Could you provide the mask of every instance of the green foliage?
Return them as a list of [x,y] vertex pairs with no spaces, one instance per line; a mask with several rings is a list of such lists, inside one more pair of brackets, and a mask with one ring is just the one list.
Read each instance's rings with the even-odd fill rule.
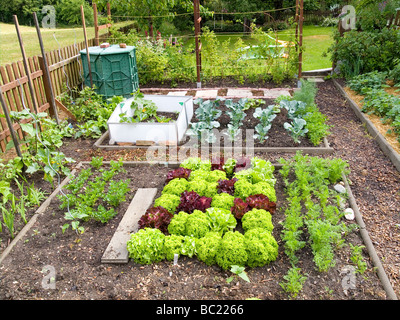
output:
[[[237,266],[238,265],[233,265],[230,270],[230,271],[236,275],[240,278],[246,281],[246,282],[250,282],[250,281],[246,272],[245,271],[245,267]],[[229,283],[233,281],[233,277],[228,277],[230,278],[227,278],[226,282]]]
[[216,120],[221,116],[222,112],[219,108],[220,102],[224,99],[218,97],[214,100],[204,100],[199,98],[194,101],[194,103],[199,105],[195,112],[198,122],[191,123],[191,127],[187,132],[188,135],[196,136],[199,140],[208,143],[213,143],[217,140],[213,130],[220,127],[220,123]]
[[350,256],[351,261],[355,264],[357,268],[356,271],[357,272],[361,274],[364,274],[367,268],[367,264],[364,259],[362,255],[362,250],[366,247],[362,245],[359,246],[350,244],[349,242],[349,244],[351,251],[351,258]]
[[293,95],[293,100],[297,101],[301,101],[309,105],[315,104],[315,99],[317,92],[317,88],[315,83],[301,78],[300,83],[300,90],[296,90]]
[[400,35],[398,31],[393,28],[385,28],[371,31],[362,31],[352,30],[346,33],[341,38],[338,31],[335,32],[333,44],[328,50],[331,54],[332,61],[342,61],[339,65],[340,71],[343,76],[348,79],[361,74],[375,71],[387,71],[394,68],[398,57],[400,53]]
[[207,182],[214,183],[219,181],[217,180],[223,180],[227,179],[226,174],[226,172],[221,170],[213,170],[211,171],[207,170],[202,169],[198,170],[192,171],[189,177],[189,181],[198,180],[203,180]]
[[255,209],[255,208],[250,211],[244,214],[242,218],[242,226],[246,233],[249,230],[260,227],[272,233],[273,227],[271,214],[267,211],[262,209]]
[[246,265],[248,258],[246,248],[244,235],[236,231],[227,231],[223,237],[220,243],[219,249],[216,255],[216,262],[222,269],[226,270],[230,269],[233,265],[244,266]]
[[[337,207],[338,203],[335,191],[330,191],[329,186],[336,183],[342,178],[342,174],[348,174],[348,164],[341,159],[327,159],[316,157],[304,156],[299,152],[290,160],[279,160],[282,165],[281,171],[287,191],[289,205],[285,212],[286,218],[281,223],[283,228],[281,237],[284,242],[285,251],[294,269],[298,261],[297,252],[308,244],[311,248],[315,265],[320,272],[325,272],[335,265],[335,249],[341,246],[345,240],[343,236],[352,229],[339,221],[343,214]],[[297,294],[298,289],[302,289],[298,282],[299,273],[293,270],[285,279],[289,282],[283,287]],[[290,172],[294,173],[295,181],[289,182]],[[305,232],[307,232],[309,241],[305,241]],[[302,204],[304,204],[305,212],[304,214]],[[291,284],[292,279],[297,280]]]
[[348,81],[348,85],[350,89],[360,94],[364,94],[372,89],[380,89],[386,86],[385,84],[388,74],[387,72],[380,72],[375,70],[364,74],[361,74],[355,77]]
[[262,181],[253,185],[253,189],[250,195],[252,195],[263,194],[267,196],[270,201],[276,202],[278,200],[277,199],[274,186],[271,183]]
[[75,138],[83,137],[90,138],[98,138],[108,129],[107,125],[107,121],[118,104],[123,101],[123,97],[115,96],[106,100],[102,95],[96,93],[95,88],[86,87],[80,91],[75,91],[74,94],[78,96],[75,100],[68,94],[68,92],[64,93],[61,99],[63,103],[72,113],[76,118],[78,122],[77,126],[78,130],[75,134]]
[[130,189],[128,186],[131,180],[113,180],[114,176],[123,171],[122,164],[122,160],[118,161],[111,161],[109,170],[97,167],[99,158],[92,162],[96,169],[101,174],[94,177],[93,167],[81,170],[79,174],[71,179],[65,188],[69,193],[56,196],[61,202],[58,207],[69,210],[63,214],[65,219],[71,223],[65,223],[62,227],[63,233],[71,226],[73,230],[79,233],[84,233],[84,227],[80,225],[81,221],[95,220],[105,224],[117,214],[114,208],[118,207],[120,203],[126,200],[126,194]]
[[158,229],[148,228],[141,229],[136,233],[132,233],[128,242],[127,243],[127,248],[129,255],[136,263],[145,264],[149,264],[162,261],[165,257],[165,251],[164,247],[165,235]]
[[57,5],[56,8],[57,19],[57,23],[65,24],[69,26],[77,25],[81,25],[81,14],[80,7],[83,6],[85,17],[85,21],[87,26],[93,25],[94,19],[93,11],[91,7],[87,1],[81,0],[60,0]]
[[164,242],[165,258],[170,261],[174,260],[174,255],[176,254],[180,255],[182,251],[183,242],[184,240],[184,236],[171,234],[173,235],[167,236],[164,238]]
[[[249,180],[243,179],[239,179],[235,184],[235,189],[234,193],[235,197],[238,197],[244,200],[253,193],[253,184],[248,181]],[[240,171],[241,172],[245,170]]]
[[208,218],[208,223],[210,227],[210,231],[218,233],[222,235],[227,232],[232,230],[237,226],[237,222],[233,215],[231,214],[230,209],[226,209],[211,207],[206,210],[207,220]]
[[306,127],[307,121],[301,118],[295,118],[291,123],[285,122],[284,124],[284,128],[289,131],[295,143],[300,143],[300,142],[299,138],[305,136],[305,134],[309,131]]
[[297,297],[298,293],[302,290],[304,282],[307,280],[307,277],[302,275],[300,271],[302,270],[299,268],[293,267],[288,270],[288,274],[283,277],[286,282],[283,282],[279,283],[282,288],[284,291],[289,293],[293,299]]

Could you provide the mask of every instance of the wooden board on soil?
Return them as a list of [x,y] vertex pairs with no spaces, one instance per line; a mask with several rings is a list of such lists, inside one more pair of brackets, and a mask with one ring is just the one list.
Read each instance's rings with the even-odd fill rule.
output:
[[138,222],[141,216],[143,215],[153,202],[155,196],[157,192],[157,188],[139,188],[136,193],[124,215],[108,246],[101,259],[101,263],[128,263],[128,253],[126,245],[131,233],[137,231],[138,227]]

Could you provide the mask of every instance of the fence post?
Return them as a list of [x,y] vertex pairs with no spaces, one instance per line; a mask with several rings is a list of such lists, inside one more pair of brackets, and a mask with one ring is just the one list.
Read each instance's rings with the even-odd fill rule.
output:
[[19,28],[19,24],[18,19],[16,15],[14,15],[14,21],[20,46],[22,55],[25,72],[28,80],[28,84],[34,109],[34,110],[37,114],[39,112],[38,108],[35,94],[32,83],[31,74],[28,66],[27,61],[26,55],[23,43],[21,34]]
[[194,16],[195,34],[195,38],[196,58],[196,62],[197,82],[197,88],[201,88],[201,79],[200,75],[201,69],[201,60],[200,51],[201,49],[199,36],[200,34],[200,23],[201,19],[200,14],[199,0],[194,0]]
[[93,3],[93,7],[94,21],[95,41],[95,46],[98,46],[99,44],[99,36],[98,19],[98,14],[97,7],[96,3]]
[[86,53],[87,57],[88,69],[90,80],[91,88],[93,88],[93,81],[92,77],[90,60],[89,49],[88,43],[86,30],[86,26],[84,12],[83,6],[81,6],[81,16],[83,28],[83,30],[85,42]]
[[303,16],[304,0],[299,0],[300,8],[299,27],[299,64],[298,75],[298,79],[301,79],[302,75],[302,51],[303,33]]
[[38,37],[41,50],[42,56],[38,56],[39,65],[43,73],[42,77],[43,81],[46,98],[50,105],[49,112],[52,117],[55,117],[56,123],[59,124],[59,119],[53,91],[50,79],[50,75],[46,58],[40,29],[36,13],[34,11],[33,15]]

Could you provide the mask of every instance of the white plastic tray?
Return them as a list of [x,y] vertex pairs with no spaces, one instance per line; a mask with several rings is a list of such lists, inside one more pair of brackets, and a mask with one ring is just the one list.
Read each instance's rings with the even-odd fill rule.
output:
[[132,115],[132,109],[130,108],[133,98],[129,98],[123,102],[123,107],[120,103],[115,109],[107,122],[110,135],[110,140],[117,142],[134,143],[139,140],[146,141],[152,141],[156,143],[166,142],[179,144],[183,139],[190,122],[193,116],[193,98],[189,96],[146,95],[144,95],[144,99],[152,100],[157,106],[159,112],[180,112],[176,121],[171,121],[167,123],[157,123],[159,122],[149,123],[144,122],[138,123],[120,123],[120,119],[119,114],[125,112],[128,116]]

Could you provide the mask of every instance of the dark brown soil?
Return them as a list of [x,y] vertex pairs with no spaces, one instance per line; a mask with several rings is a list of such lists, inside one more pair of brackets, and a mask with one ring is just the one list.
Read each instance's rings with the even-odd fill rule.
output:
[[[307,147],[315,147],[309,140],[307,136],[299,138],[300,143],[296,143],[290,135],[290,134],[284,127],[284,122],[292,122],[287,116],[287,109],[282,108],[273,121],[271,128],[268,133],[268,139],[262,143],[257,139],[253,137],[254,147],[294,147],[298,148]],[[255,110],[253,107],[245,111],[246,115],[245,119],[243,120],[243,124],[240,128],[242,129],[242,134],[241,138],[244,146],[246,146],[246,130],[252,130],[253,134],[256,133],[254,129],[260,121],[253,116]],[[216,120],[221,124],[217,131],[222,132],[228,128],[228,123],[230,122],[230,118],[227,113],[228,109],[223,102],[219,108],[222,112],[221,116]],[[224,146],[226,142],[228,147],[233,144],[226,135],[221,134],[220,146]],[[273,99],[261,99],[265,101],[261,108],[275,104]],[[195,114],[192,122],[198,121]],[[194,112],[198,107],[198,105],[194,105]],[[237,99],[234,99],[235,102]]]
[[[178,117],[179,114],[174,112],[157,112],[157,116],[160,118],[163,117],[167,119],[171,119],[168,121],[176,121]],[[154,116],[151,117],[141,122],[158,122],[157,118]]]
[[[125,203],[120,205],[117,216],[108,223],[88,222],[82,224],[85,228],[85,233],[78,235],[69,229],[63,234],[60,227],[65,223],[63,209],[59,209],[60,200],[55,198],[45,213],[41,215],[28,233],[4,262],[1,268],[3,290],[0,299],[193,299],[244,299],[249,298],[272,299],[288,299],[279,284],[291,265],[284,253],[280,238],[281,228],[279,222],[284,219],[284,211],[287,205],[282,182],[277,172],[278,182],[276,186],[278,211],[273,215],[273,223],[275,227],[273,234],[280,246],[278,259],[267,266],[248,270],[250,284],[236,278],[230,285],[225,280],[232,275],[217,266],[208,266],[194,258],[180,257],[177,267],[166,261],[151,265],[138,265],[132,261],[125,265],[102,264],[100,259],[137,189],[143,187],[157,187],[161,192],[168,169],[164,166],[125,167],[127,172],[119,174],[116,179],[131,179],[131,191]],[[364,277],[358,277],[358,288],[345,294],[341,286],[342,277],[341,271],[348,263],[349,247],[337,250],[336,266],[326,273],[321,273],[315,270],[310,249],[303,250],[299,255],[300,261],[298,265],[309,278],[299,298],[310,299],[382,299],[385,295],[371,268]],[[42,282],[45,275],[41,272],[44,266],[54,266],[56,289],[43,289]],[[355,233],[348,237],[349,242],[360,245],[359,236]]]
[[[261,299],[276,300],[289,298],[279,285],[290,266],[283,251],[279,223],[284,219],[285,197],[281,181],[277,182],[278,209],[273,217],[274,235],[280,245],[278,260],[262,268],[247,269],[251,283],[236,279],[229,284],[225,280],[232,275],[229,271],[223,271],[217,266],[209,267],[195,258],[180,257],[178,267],[169,262],[143,266],[130,262],[125,265],[106,265],[99,261],[121,218],[123,212],[137,188],[148,186],[162,187],[167,167],[153,167],[146,168],[127,168],[128,173],[120,178],[131,178],[133,190],[117,216],[107,224],[87,223],[85,233],[79,236],[69,230],[62,235],[61,226],[66,222],[55,201],[17,245],[0,267],[0,299],[190,299],[205,299],[232,300],[256,297]],[[336,153],[330,157],[339,157],[349,162],[351,187],[374,245],[396,293],[400,296],[400,235],[399,231],[400,219],[398,212],[400,205],[400,174],[370,136],[331,82],[318,84],[317,102],[321,111],[328,116],[328,123],[333,125],[329,140]],[[316,300],[340,299],[375,300],[385,299],[386,295],[367,255],[363,252],[368,265],[367,273],[357,276],[356,289],[344,293],[341,283],[344,277],[341,271],[343,266],[350,264],[348,245],[336,251],[336,266],[326,273],[316,271],[309,248],[302,251],[299,265],[308,277],[297,299]],[[101,151],[93,148],[94,140],[71,141],[64,143],[62,151],[78,160],[89,160],[93,156],[103,155],[106,160],[122,158],[126,160],[145,160],[145,150]],[[42,284],[45,274],[41,272],[44,266],[54,266],[56,289],[43,289]],[[256,154],[274,162],[281,157],[289,158],[293,154],[265,154]],[[362,244],[358,232],[353,232],[346,239],[346,243]]]

